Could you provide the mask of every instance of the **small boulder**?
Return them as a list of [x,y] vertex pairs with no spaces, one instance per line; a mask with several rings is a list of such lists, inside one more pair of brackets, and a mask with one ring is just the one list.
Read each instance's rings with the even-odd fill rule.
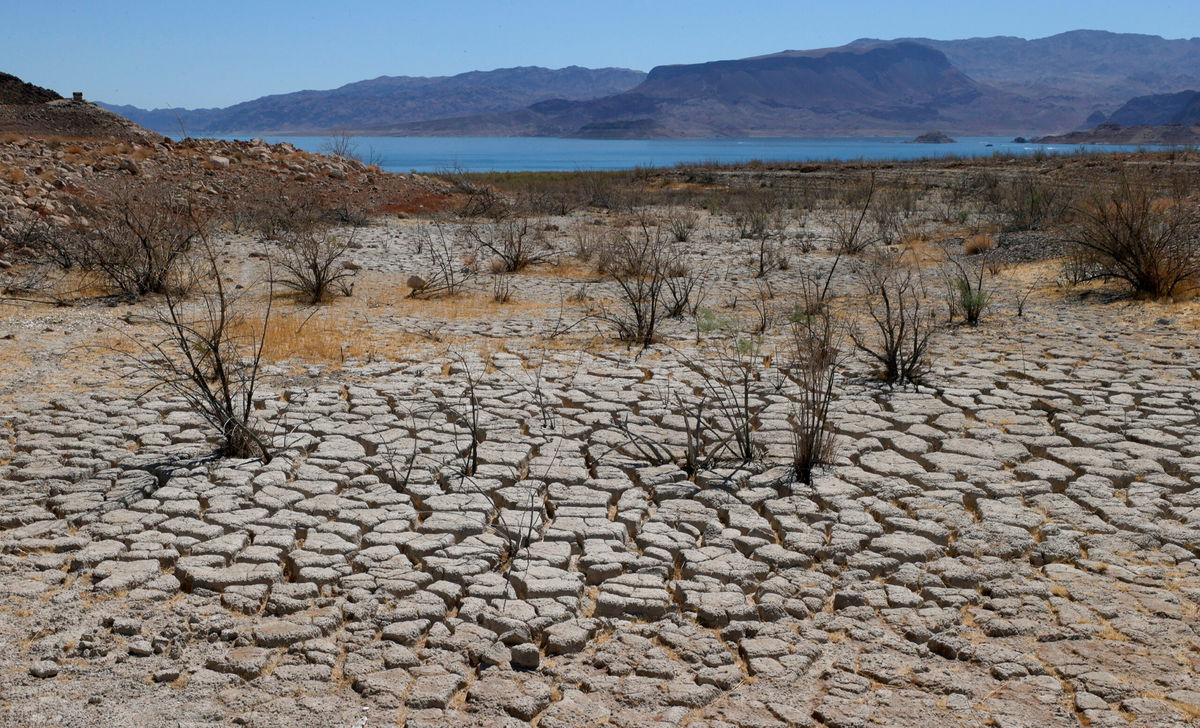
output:
[[216,672],[234,674],[248,680],[258,677],[266,668],[271,656],[270,650],[252,647],[240,647],[231,649],[226,652],[210,658],[207,663],[207,668]]
[[511,664],[515,667],[531,669],[539,667],[541,655],[537,647],[531,643],[523,643],[510,648],[512,657]]

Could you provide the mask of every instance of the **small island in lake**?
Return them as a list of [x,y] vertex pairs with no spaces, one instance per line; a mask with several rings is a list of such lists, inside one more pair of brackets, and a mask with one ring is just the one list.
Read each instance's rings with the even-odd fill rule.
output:
[[906,143],[933,144],[942,144],[955,143],[956,140],[939,131],[929,131]]

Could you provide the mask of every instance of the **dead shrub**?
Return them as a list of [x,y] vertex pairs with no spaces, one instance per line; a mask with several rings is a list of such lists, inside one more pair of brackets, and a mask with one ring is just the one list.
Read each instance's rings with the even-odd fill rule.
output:
[[478,247],[479,253],[490,254],[495,262],[492,273],[507,273],[519,271],[530,265],[547,261],[553,254],[544,236],[544,232],[527,217],[522,217],[484,226],[473,225],[466,227],[466,233]]
[[461,217],[489,218],[496,222],[509,216],[513,211],[512,200],[507,196],[502,194],[492,186],[479,183],[473,179],[471,174],[460,168],[456,168],[439,172],[438,176],[453,185],[462,198],[458,213]]
[[192,277],[209,283],[199,287],[199,295],[189,302],[182,301],[169,288],[165,291],[163,307],[152,320],[160,336],[149,343],[137,342],[141,352],[133,356],[139,371],[155,381],[154,389],[164,387],[184,399],[192,410],[203,417],[218,431],[222,440],[221,455],[233,457],[256,457],[268,463],[273,455],[270,440],[261,431],[255,417],[256,398],[262,378],[261,365],[265,335],[271,315],[269,303],[263,314],[263,323],[251,336],[240,333],[247,330],[245,307],[226,290],[215,254],[206,249]]
[[492,297],[494,302],[502,304],[510,302],[512,298],[512,283],[510,277],[505,275],[494,275],[492,279]]
[[326,221],[327,211],[317,198],[300,185],[289,185],[279,182],[248,202],[234,206],[225,214],[235,233],[248,226],[263,240],[280,240],[287,236],[304,234]]
[[675,242],[684,243],[689,241],[699,222],[699,214],[690,210],[672,208],[668,213],[666,220],[666,225]]
[[970,326],[977,326],[984,312],[990,307],[993,298],[990,281],[992,275],[990,261],[977,258],[969,262],[947,252],[944,273],[950,322],[958,315]]
[[793,437],[792,464],[796,480],[810,485],[813,472],[818,466],[831,464],[837,448],[836,437],[829,426],[828,420],[834,397],[835,381],[844,359],[845,326],[830,315],[822,313],[806,315],[792,322],[790,360],[784,368],[785,375],[798,387],[789,418]]
[[695,316],[705,298],[707,278],[703,273],[699,273],[689,266],[681,266],[673,266],[672,272],[679,274],[666,277],[664,281],[666,292],[664,299],[664,317],[669,318],[678,318],[687,315]]
[[622,429],[636,452],[649,461],[659,463],[674,462],[692,478],[702,471],[724,464],[746,465],[759,457],[764,449],[756,433],[760,417],[771,397],[779,392],[779,383],[768,376],[766,358],[757,340],[736,334],[706,349],[703,356],[694,359],[682,355],[683,363],[698,376],[699,382],[671,393],[668,403],[681,415],[686,432],[685,445],[682,459],[674,457],[670,448],[640,433],[626,422]]
[[858,255],[880,242],[876,231],[871,230],[867,217],[872,208],[875,188],[875,178],[872,173],[868,181],[869,186],[864,189],[862,195],[855,194],[854,198],[858,200],[856,208],[839,207],[828,212],[823,220],[830,230],[833,248],[838,254],[838,259],[844,255]]
[[430,272],[427,277],[413,276],[409,278],[410,291],[407,297],[425,299],[459,295],[476,274],[476,266],[462,262],[446,229],[445,223],[435,221],[430,225],[423,225],[417,229],[418,243],[417,254],[426,256]]
[[1005,229],[1011,231],[1040,229],[1062,220],[1072,204],[1070,193],[1061,185],[1032,173],[1022,173],[1011,179],[1003,181],[988,189],[990,207]]
[[740,239],[761,239],[770,234],[775,217],[781,214],[786,205],[781,195],[769,189],[747,191],[733,198],[730,205],[734,226]]
[[126,295],[139,297],[154,293],[166,293],[170,288],[186,285],[187,281],[176,275],[191,246],[204,235],[206,222],[186,200],[171,198],[162,189],[116,186],[102,193],[92,206],[89,216],[93,224],[92,230],[77,235],[72,244],[77,246],[82,265],[101,274],[111,289]]
[[353,233],[340,234],[326,227],[314,227],[307,230],[285,234],[276,247],[273,257],[278,274],[275,282],[296,292],[308,304],[317,304],[327,301],[335,294],[350,296],[353,291],[353,280],[357,271],[346,259],[346,254],[353,246]]
[[1065,239],[1073,247],[1079,280],[1112,279],[1125,282],[1135,295],[1156,299],[1175,297],[1194,291],[1200,283],[1200,209],[1191,201],[1158,198],[1149,180],[1123,175],[1116,186],[1106,191],[1093,192],[1089,199],[1073,208],[1073,217]]
[[570,232],[574,247],[573,254],[578,260],[585,263],[591,261],[603,245],[604,241],[604,227],[580,221],[576,221],[571,227]]
[[856,277],[865,301],[869,323],[864,327],[851,327],[850,336],[857,349],[881,365],[881,379],[890,384],[919,381],[927,370],[928,347],[935,329],[935,317],[928,304],[926,289],[919,270],[905,265],[898,254],[882,252],[857,268]]
[[686,270],[682,268],[677,255],[664,241],[660,228],[641,227],[635,230],[616,232],[599,254],[598,265],[600,272],[613,280],[618,287],[620,307],[616,310],[606,309],[598,313],[601,319],[612,325],[620,341],[648,346],[655,341],[658,324],[664,313],[664,297],[667,279],[684,274]]

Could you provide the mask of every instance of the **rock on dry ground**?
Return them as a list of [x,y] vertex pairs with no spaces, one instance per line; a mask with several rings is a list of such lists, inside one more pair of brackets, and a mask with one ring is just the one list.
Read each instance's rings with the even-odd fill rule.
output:
[[[834,418],[842,447],[836,463],[805,486],[788,478],[790,391],[765,366],[756,438],[766,452],[756,466],[705,471],[692,480],[677,465],[646,460],[625,431],[679,452],[687,437],[669,392],[701,386],[703,352],[689,347],[689,333],[645,352],[537,344],[541,313],[476,324],[450,321],[442,334],[502,345],[387,360],[355,359],[313,381],[282,380],[259,404],[282,452],[271,462],[212,460],[210,432],[178,401],[157,393],[141,398],[121,361],[107,357],[81,386],[48,386],[55,373],[34,366],[23,387],[7,377],[0,443],[0,725],[141,726],[689,726],[696,728],[815,726],[1189,726],[1200,718],[1200,362],[1193,330],[1172,319],[1150,323],[1138,310],[1049,298],[1032,300],[1021,319],[1002,309],[979,329],[959,329],[939,337],[928,385],[888,392],[855,363],[840,380]],[[386,228],[361,262],[408,276],[395,230]],[[478,438],[463,426],[473,399],[479,406]],[[522,279],[524,296],[550,284],[532,274]],[[382,328],[413,323],[397,315],[374,322]],[[35,333],[5,320],[29,347]],[[479,466],[464,473],[473,449]]]

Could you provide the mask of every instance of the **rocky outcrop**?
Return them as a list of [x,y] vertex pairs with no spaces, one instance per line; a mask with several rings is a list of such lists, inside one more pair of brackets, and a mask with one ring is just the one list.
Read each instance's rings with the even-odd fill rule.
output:
[[1200,125],[1200,91],[1188,90],[1176,93],[1141,96],[1129,100],[1103,121],[1125,126]]
[[0,133],[18,134],[43,137],[56,137],[72,139],[105,139],[151,143],[162,138],[159,134],[149,131],[126,119],[87,101],[58,99],[42,103],[0,105]]
[[939,144],[956,143],[956,140],[939,131],[930,131],[916,137],[907,143],[928,144]]
[[241,216],[269,201],[271,195],[284,195],[338,205],[401,212],[435,206],[452,192],[446,184],[419,176],[390,174],[353,160],[307,153],[287,144],[268,144],[260,140],[243,141],[189,140],[176,143],[157,136],[151,141],[68,141],[30,137],[0,142],[0,230],[36,220],[64,226],[87,227],[87,200],[114,185],[145,186],[187,196],[199,210],[240,211]]
[[1041,137],[1031,140],[1035,143],[1048,144],[1164,145],[1169,146],[1191,146],[1200,144],[1200,126],[1169,125],[1125,127],[1119,124],[1108,122],[1089,130],[1072,132],[1067,134]]
[[0,73],[0,105],[15,105],[38,104],[61,99],[60,95],[52,90],[37,86],[7,73]]
[[14,134],[28,136],[73,139],[105,139],[151,143],[161,139],[160,135],[149,131],[124,118],[82,99],[81,94],[76,94],[74,99],[65,99],[55,92],[26,82],[9,74],[0,73],[0,134]]

